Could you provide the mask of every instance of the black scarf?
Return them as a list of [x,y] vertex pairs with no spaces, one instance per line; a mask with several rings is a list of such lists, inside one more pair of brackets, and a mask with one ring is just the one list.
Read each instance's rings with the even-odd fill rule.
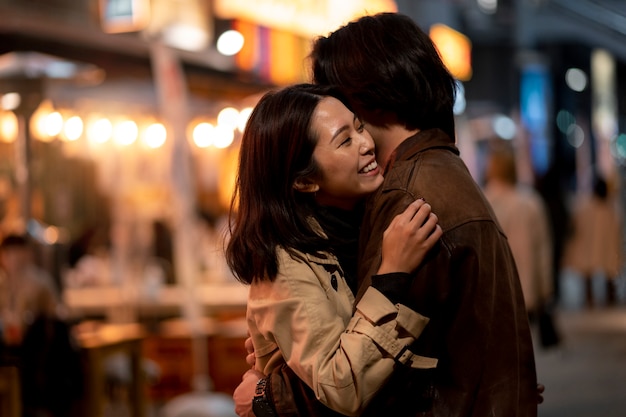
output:
[[363,215],[363,210],[364,206],[361,203],[356,209],[349,211],[333,207],[318,207],[316,213],[316,217],[320,225],[328,237],[330,250],[337,258],[344,272],[346,281],[355,295],[357,288],[357,268],[358,246],[360,227]]

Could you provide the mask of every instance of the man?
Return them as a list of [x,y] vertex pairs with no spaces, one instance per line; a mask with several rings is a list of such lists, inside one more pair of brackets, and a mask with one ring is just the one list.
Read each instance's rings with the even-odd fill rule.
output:
[[[397,294],[397,298],[430,319],[430,323],[417,341],[408,348],[415,354],[437,358],[439,362],[435,371],[409,370],[400,364],[389,382],[369,404],[366,415],[459,417],[480,416],[531,417],[537,416],[537,383],[531,335],[516,267],[508,245],[489,205],[461,159],[454,143],[454,119],[453,110],[455,82],[446,69],[429,37],[409,17],[390,13],[364,17],[316,41],[311,55],[315,83],[338,85],[375,140],[380,164],[385,167],[385,181],[368,203],[361,231],[358,299],[369,285],[380,260],[382,234],[392,218],[416,198],[423,197],[438,215],[443,232],[441,243],[415,274],[408,294]],[[287,367],[260,381],[256,404],[257,417],[268,415],[290,416],[325,413],[324,407],[309,400],[310,391],[300,385]],[[234,395],[239,407],[243,390]],[[269,411],[260,415],[260,410],[269,405]]]

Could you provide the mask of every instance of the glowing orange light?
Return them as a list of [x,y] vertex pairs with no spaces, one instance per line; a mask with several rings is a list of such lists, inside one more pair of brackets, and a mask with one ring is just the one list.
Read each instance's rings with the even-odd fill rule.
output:
[[435,24],[431,26],[429,35],[438,49],[444,63],[452,75],[460,81],[468,81],[472,77],[471,56],[471,41],[463,34],[443,24]]

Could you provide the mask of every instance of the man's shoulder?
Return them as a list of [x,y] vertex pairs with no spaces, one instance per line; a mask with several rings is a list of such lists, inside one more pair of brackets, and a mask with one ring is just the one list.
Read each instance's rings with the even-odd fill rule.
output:
[[442,144],[440,146],[420,147],[414,147],[414,152],[409,151],[405,151],[394,160],[390,162],[385,171],[383,187],[396,187],[400,184],[404,184],[408,187],[411,182],[419,180],[422,184],[426,181],[437,181],[456,180],[459,178],[465,178],[468,180],[473,180],[465,163],[455,151],[454,145]]

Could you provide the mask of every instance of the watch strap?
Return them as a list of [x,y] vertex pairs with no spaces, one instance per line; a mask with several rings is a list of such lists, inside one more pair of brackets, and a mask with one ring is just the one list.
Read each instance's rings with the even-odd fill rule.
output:
[[252,409],[256,417],[277,417],[277,414],[271,401],[268,394],[271,390],[270,382],[268,376],[267,378],[263,378],[258,381],[255,390],[255,395],[252,402]]

